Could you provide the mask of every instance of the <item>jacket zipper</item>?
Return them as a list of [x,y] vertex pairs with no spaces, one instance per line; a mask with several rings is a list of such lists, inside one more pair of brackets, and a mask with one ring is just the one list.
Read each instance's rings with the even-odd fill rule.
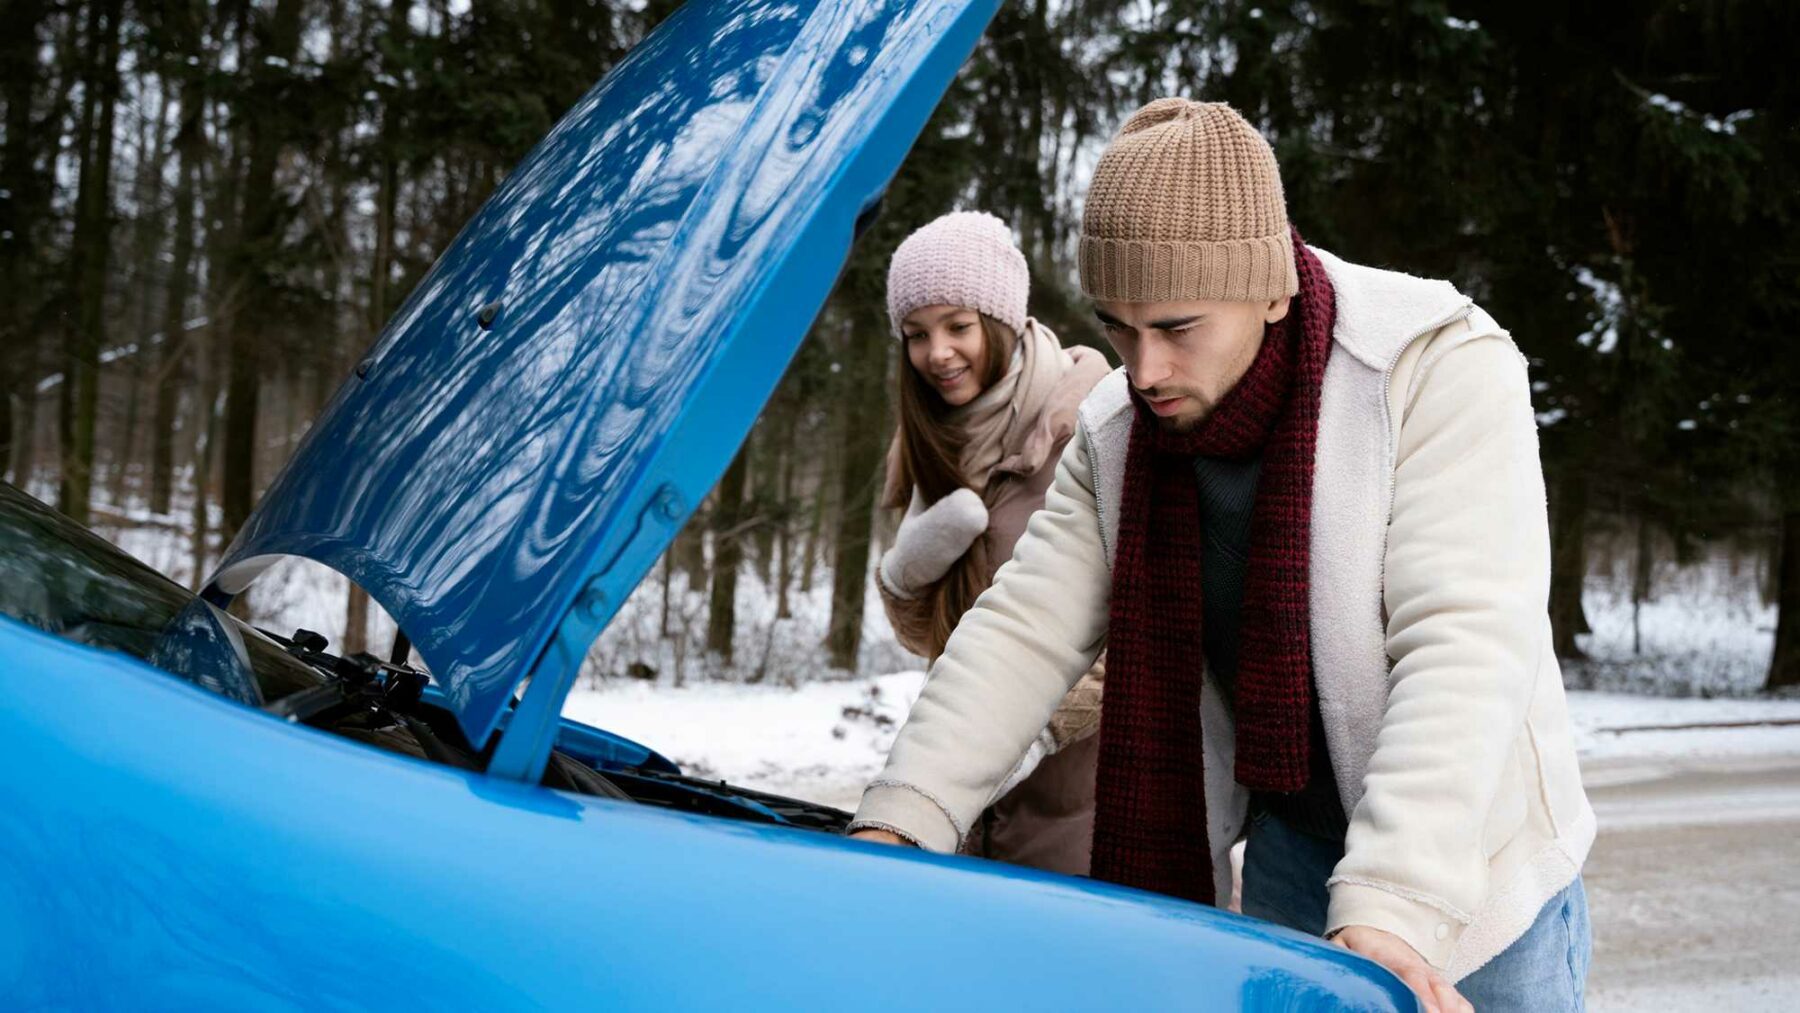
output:
[[1111,547],[1107,539],[1104,500],[1099,488],[1101,469],[1097,442],[1092,428],[1082,424],[1079,428],[1087,447],[1089,459],[1089,475],[1093,493],[1103,555],[1107,562],[1109,578],[1112,571],[1114,563]]

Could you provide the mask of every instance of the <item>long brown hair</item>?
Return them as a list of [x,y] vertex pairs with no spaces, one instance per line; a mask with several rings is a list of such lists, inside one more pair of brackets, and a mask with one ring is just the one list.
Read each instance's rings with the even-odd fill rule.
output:
[[[959,468],[965,437],[946,421],[952,409],[913,366],[903,347],[898,382],[899,405],[897,474],[886,506],[907,509],[915,485],[927,507],[967,484]],[[937,583],[922,595],[933,607],[927,638],[930,658],[935,659],[942,651],[956,625],[990,582],[986,537],[978,538]],[[980,320],[983,337],[983,361],[980,377],[983,392],[1004,377],[1019,337],[1011,327],[981,313]],[[983,498],[990,509],[995,501],[998,482],[989,482]]]

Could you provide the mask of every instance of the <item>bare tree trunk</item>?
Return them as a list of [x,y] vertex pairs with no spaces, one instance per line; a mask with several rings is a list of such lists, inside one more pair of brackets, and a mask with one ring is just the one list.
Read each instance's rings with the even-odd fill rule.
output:
[[155,400],[153,408],[149,507],[154,514],[167,514],[172,496],[174,427],[181,379],[185,376],[191,340],[186,330],[186,310],[194,242],[192,175],[185,154],[179,169],[180,181],[175,198],[176,216],[173,259],[170,268],[163,319],[164,340],[159,350],[156,370],[153,377]]
[[673,552],[666,550],[663,555],[662,566],[661,612],[659,629],[660,637],[666,639],[670,636],[671,593],[673,570]]
[[346,609],[346,626],[340,654],[346,656],[367,650],[368,643],[369,595],[360,587],[350,580]]
[[192,523],[193,590],[199,591],[207,574],[208,557],[209,497],[214,461],[217,456],[217,430],[222,411],[218,395],[221,358],[216,349],[207,347],[204,355],[196,348],[195,361],[200,364],[200,382],[194,408],[194,431]]
[[41,339],[36,335],[20,335],[19,340],[23,345],[23,357],[21,361],[21,374],[16,380],[16,394],[8,408],[16,407],[17,419],[11,434],[10,473],[12,483],[21,489],[29,489],[35,462],[36,423],[40,400],[36,388],[41,366]]
[[781,510],[779,490],[782,448],[789,438],[785,398],[771,405],[772,427],[759,427],[756,451],[753,455],[752,493],[749,505],[751,519],[755,524],[752,533],[756,548],[756,566],[758,575],[765,588],[773,584],[776,531],[775,519]]
[[113,441],[114,451],[109,486],[109,497],[112,503],[121,508],[126,505],[130,492],[130,469],[133,447],[139,427],[140,393],[146,378],[143,366],[144,356],[141,347],[140,352],[129,357],[130,361],[120,372],[125,373],[121,379],[126,388],[126,405],[124,421]]
[[[140,116],[133,201],[135,208],[130,258],[132,306],[135,310],[131,339],[137,350],[129,359],[126,419],[115,445],[117,451],[112,478],[112,500],[123,506],[133,492],[131,467],[138,457],[145,427],[139,424],[144,384],[154,382],[156,371],[145,367],[151,361],[149,345],[155,325],[152,265],[157,263],[164,223],[156,209],[162,198],[161,170],[166,157],[169,103],[166,90],[147,71],[139,70],[138,89],[141,94],[155,90],[159,99],[153,118]],[[159,344],[159,361],[163,350],[178,336],[165,331]],[[146,490],[140,482],[135,491],[142,495]]]
[[[34,125],[31,113],[37,93],[40,69],[38,32],[47,8],[46,0],[9,0],[0,7],[0,87],[6,103],[4,148],[0,148],[0,186],[9,196],[0,202],[0,282],[0,291],[18,294],[36,291],[33,260],[37,218],[46,188],[35,164]],[[0,360],[0,449],[0,474],[10,473],[14,483],[22,488],[29,484],[30,446],[36,403],[38,336],[24,322],[34,319],[40,306],[35,296],[8,314],[0,315],[0,348],[13,350]]]
[[804,595],[812,593],[830,492],[836,484],[833,480],[836,474],[829,465],[832,458],[828,458],[826,464],[819,469],[811,502],[809,523],[799,574],[799,592]]
[[738,452],[719,483],[713,526],[713,575],[706,648],[719,655],[726,665],[732,664],[737,579],[743,556],[744,534],[742,530],[744,495],[751,451],[747,442]]
[[1591,632],[1582,602],[1586,568],[1587,477],[1578,466],[1567,466],[1557,482],[1552,523],[1552,564],[1550,604],[1554,648],[1557,656],[1564,659],[1584,659],[1586,655],[1576,639],[1577,635]]
[[1640,515],[1637,525],[1633,572],[1632,598],[1633,653],[1635,657],[1642,654],[1640,613],[1642,604],[1649,599],[1652,586],[1653,551],[1649,522]]
[[1781,522],[1782,534],[1780,554],[1777,601],[1778,614],[1777,629],[1765,689],[1771,691],[1800,684],[1800,509],[1789,509],[1783,514]]
[[[379,335],[391,309],[389,290],[393,260],[399,190],[398,141],[400,125],[396,109],[398,96],[390,94],[382,112],[375,246],[371,278],[369,333],[372,340]],[[391,0],[387,30],[387,48],[391,52],[402,46],[409,31],[410,0]],[[391,80],[399,78],[398,69],[391,59],[384,59],[383,71]]]
[[676,565],[688,578],[688,588],[691,592],[704,590],[708,584],[704,534],[706,522],[705,515],[698,511],[677,535],[672,546]]
[[[233,538],[251,513],[256,493],[257,418],[261,388],[261,350],[265,337],[262,314],[268,311],[261,259],[270,256],[280,242],[280,219],[275,190],[279,157],[285,141],[278,124],[253,102],[247,117],[248,161],[243,192],[243,233],[238,237],[221,303],[222,332],[231,350],[227,395],[222,502],[225,540]],[[252,47],[252,66],[292,62],[299,42],[302,0],[277,0],[262,44]]]
[[[49,65],[58,70],[49,81],[50,110],[39,122],[53,127],[40,141],[32,122],[33,95],[39,70],[37,26],[53,6],[40,0],[10,0],[0,6],[0,33],[9,49],[0,53],[0,67],[5,69],[7,108],[4,185],[11,197],[0,203],[0,220],[15,236],[11,243],[0,243],[6,262],[1,291],[29,294],[16,313],[0,321],[0,339],[22,320],[26,326],[27,368],[21,382],[22,416],[15,436],[14,481],[24,489],[34,478],[40,451],[38,442],[57,441],[49,456],[57,460],[60,485],[61,425],[61,389],[49,425],[41,428],[49,435],[40,437],[40,414],[45,408],[38,386],[48,373],[64,369],[68,324],[52,325],[52,315],[60,313],[67,321],[68,283],[55,284],[41,262],[39,222],[49,219],[54,167],[63,162],[68,144],[62,125],[68,118],[77,83],[87,71],[82,29],[86,21],[72,8],[64,18]],[[39,148],[47,149],[42,160],[45,170],[39,170]],[[0,340],[0,347],[17,347],[17,342]]]
[[[322,286],[331,304],[330,331],[325,341],[319,343],[313,362],[312,385],[309,406],[309,425],[318,418],[337,384],[346,373],[345,355],[363,351],[362,329],[351,324],[345,309],[353,304],[352,294],[345,291],[345,281],[353,276],[349,230],[350,189],[356,174],[346,155],[353,142],[354,125],[331,138],[322,166],[328,189],[320,230],[326,250]],[[329,0],[326,21],[331,40],[329,59],[336,64],[349,46],[359,45],[362,25],[349,23],[345,0]]]
[[794,495],[793,482],[795,454],[791,445],[792,440],[791,436],[785,441],[780,460],[780,474],[778,486],[779,504],[777,515],[779,526],[777,537],[778,562],[776,568],[777,602],[775,618],[779,620],[792,618],[790,591],[793,575],[794,520],[792,507]]
[[159,288],[150,265],[157,263],[166,223],[159,210],[163,195],[162,169],[168,157],[170,96],[162,81],[141,70],[138,79],[140,92],[155,90],[159,100],[153,121],[141,118],[134,201],[136,216],[133,226],[132,258],[133,284],[136,313],[135,338],[139,347],[137,358],[141,361],[147,358],[145,346],[156,325],[155,294]]
[[[177,183],[172,204],[174,215],[173,246],[163,309],[163,338],[156,371],[152,429],[150,510],[158,514],[168,513],[172,494],[173,450],[173,422],[177,415],[179,381],[186,370],[190,340],[185,326],[195,248],[194,186],[204,152],[203,118],[204,101],[198,69],[184,62],[178,102],[180,109],[174,145],[177,155]],[[202,45],[194,5],[184,4],[171,15],[181,32],[176,51],[200,60]]]
[[122,0],[98,0],[89,11],[86,86],[79,135],[81,166],[75,230],[71,248],[69,279],[73,329],[68,338],[60,405],[63,466],[58,508],[77,522],[87,524],[91,496],[98,394],[99,355],[105,339],[105,301],[111,229],[111,169],[118,88],[118,61]]
[[[860,646],[870,557],[872,521],[883,458],[886,413],[885,350],[868,341],[869,350],[859,350],[846,372],[843,424],[843,468],[839,478],[839,505],[833,580],[833,602],[827,637],[831,665],[844,670],[855,670]],[[886,321],[873,319],[850,323],[852,333],[879,334]]]

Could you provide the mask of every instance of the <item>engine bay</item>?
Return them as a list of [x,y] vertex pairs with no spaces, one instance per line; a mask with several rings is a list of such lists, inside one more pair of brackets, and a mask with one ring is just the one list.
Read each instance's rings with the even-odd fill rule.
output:
[[[363,652],[346,656],[329,653],[325,636],[301,629],[286,637],[261,628],[257,630],[324,677],[322,684],[271,701],[263,709],[279,717],[385,750],[470,771],[484,771],[504,733],[504,724],[479,751],[467,739],[451,711],[433,703],[428,674],[406,664],[404,644],[395,653],[396,660],[384,661]],[[601,733],[594,737],[564,734],[551,754],[540,783],[545,788],[666,808],[702,815],[835,833],[842,832],[852,816],[836,808],[686,775],[672,762],[651,751],[636,756],[635,744]]]

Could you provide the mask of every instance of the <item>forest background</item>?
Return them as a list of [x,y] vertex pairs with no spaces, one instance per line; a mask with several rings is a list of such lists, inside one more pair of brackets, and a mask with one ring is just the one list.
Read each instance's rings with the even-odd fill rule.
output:
[[[1552,617],[1570,685],[1686,695],[1750,695],[1800,684],[1800,246],[1800,100],[1790,49],[1800,37],[1800,6],[1778,0],[1680,0],[1603,4],[1402,1],[1008,0],[911,153],[774,399],[722,481],[590,657],[590,679],[805,681],[908,668],[870,595],[870,570],[894,522],[875,502],[893,420],[895,344],[885,336],[884,266],[901,237],[946,209],[983,208],[1010,221],[1033,268],[1032,311],[1070,341],[1103,345],[1075,285],[1073,255],[1085,182],[1100,148],[1135,106],[1166,93],[1231,102],[1270,136],[1282,164],[1291,218],[1311,242],[1359,261],[1452,280],[1507,326],[1531,361],[1554,531]],[[6,0],[0,11],[0,287],[15,303],[0,320],[0,470],[12,481],[190,585],[206,574],[328,397],[460,227],[553,122],[676,5],[565,0]],[[254,618],[320,628],[347,650],[383,648],[393,628],[365,596],[334,575],[292,567],[248,599]]]

